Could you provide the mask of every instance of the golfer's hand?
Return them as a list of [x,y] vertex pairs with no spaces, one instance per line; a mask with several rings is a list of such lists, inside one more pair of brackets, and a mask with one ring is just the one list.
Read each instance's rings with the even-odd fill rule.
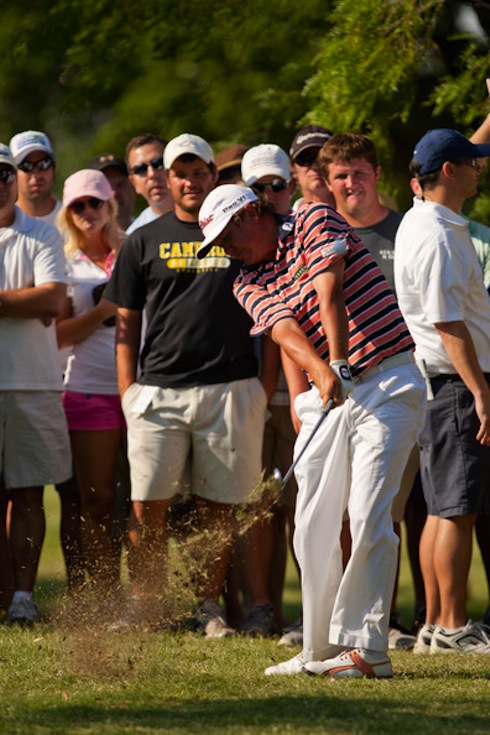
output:
[[340,380],[336,373],[330,368],[330,366],[324,363],[321,369],[316,375],[312,375],[313,381],[318,390],[323,408],[325,407],[329,400],[333,400],[335,405],[341,405],[343,401],[342,396],[342,388]]
[[336,360],[330,362],[330,368],[339,378],[341,389],[341,403],[343,403],[353,390],[353,381],[352,376],[348,362],[345,360]]

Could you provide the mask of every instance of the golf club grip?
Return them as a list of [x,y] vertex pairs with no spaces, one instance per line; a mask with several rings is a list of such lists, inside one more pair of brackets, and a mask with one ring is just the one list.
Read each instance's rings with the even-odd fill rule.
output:
[[283,490],[293,473],[295,468],[315,435],[323,422],[334,405],[334,399],[329,399],[329,400],[323,409],[321,414],[316,424],[313,428],[310,435],[303,446],[300,452],[291,465],[283,479],[282,484]]

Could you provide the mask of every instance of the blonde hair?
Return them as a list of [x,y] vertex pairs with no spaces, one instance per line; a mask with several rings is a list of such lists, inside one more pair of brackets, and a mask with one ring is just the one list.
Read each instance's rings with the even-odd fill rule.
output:
[[[57,216],[56,221],[56,225],[61,234],[64,241],[64,251],[67,256],[73,256],[79,249],[83,249],[84,238],[82,232],[74,225],[72,214],[69,208],[63,206]],[[109,209],[109,221],[102,227],[101,235],[103,242],[112,250],[118,252],[122,244],[122,235],[117,222],[117,204],[114,197],[110,197],[107,201]]]

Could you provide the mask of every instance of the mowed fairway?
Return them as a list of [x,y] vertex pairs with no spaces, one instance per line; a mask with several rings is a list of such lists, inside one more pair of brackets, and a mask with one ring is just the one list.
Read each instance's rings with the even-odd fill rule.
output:
[[[488,733],[490,729],[490,656],[419,656],[401,652],[393,655],[395,675],[392,680],[333,681],[307,676],[268,678],[263,675],[263,668],[290,655],[273,640],[230,639],[219,641],[205,641],[194,633],[108,633],[93,619],[93,625],[60,628],[47,621],[30,631],[0,627],[0,733],[35,735],[51,733],[89,735],[212,733],[248,734],[277,733],[418,733]],[[51,489],[46,494],[49,531],[41,566],[38,598],[42,610],[49,615],[63,589],[63,569],[57,539],[57,497]],[[471,577],[470,614],[478,618],[486,604],[486,591],[479,555],[476,550]],[[409,576],[404,562],[400,591],[402,612],[407,623],[411,612],[411,590]],[[291,618],[298,611],[299,595],[292,568],[288,576],[287,603]]]

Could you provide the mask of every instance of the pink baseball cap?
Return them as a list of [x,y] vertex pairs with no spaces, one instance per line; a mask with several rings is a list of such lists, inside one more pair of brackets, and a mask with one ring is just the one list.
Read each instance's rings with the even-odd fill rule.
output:
[[104,174],[100,171],[93,169],[83,169],[68,177],[64,182],[63,197],[63,204],[66,208],[76,200],[83,197],[93,197],[105,202],[113,196],[113,192],[110,183]]

